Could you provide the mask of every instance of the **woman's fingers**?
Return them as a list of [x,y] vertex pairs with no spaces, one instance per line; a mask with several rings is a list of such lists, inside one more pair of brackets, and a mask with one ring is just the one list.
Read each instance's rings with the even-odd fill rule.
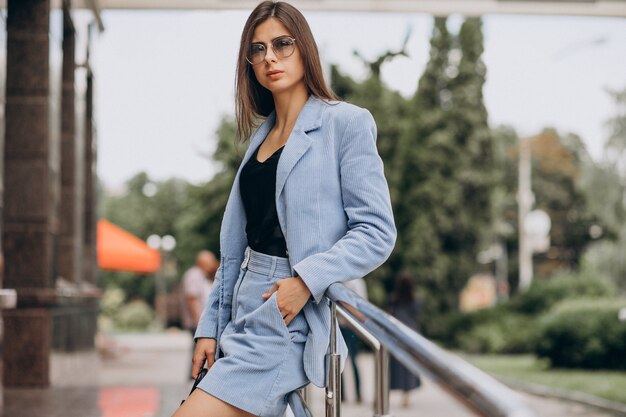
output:
[[192,361],[192,371],[191,375],[193,379],[196,379],[201,369],[204,364],[204,358],[200,356],[196,355],[196,353],[195,352]]
[[295,316],[291,314],[289,314],[283,317],[285,324],[286,325],[288,326],[292,320],[293,320]]
[[210,368],[213,364],[215,360],[216,343],[216,339],[204,338],[199,338],[196,343],[192,360],[192,377],[196,379],[206,360],[207,368],[211,369]]
[[278,290],[278,285],[275,283],[266,293],[262,294],[262,296],[264,299],[268,299],[272,294]]

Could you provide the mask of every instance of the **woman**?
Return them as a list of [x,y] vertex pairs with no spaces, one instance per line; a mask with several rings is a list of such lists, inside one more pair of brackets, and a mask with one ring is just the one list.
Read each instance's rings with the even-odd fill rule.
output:
[[[323,387],[326,379],[324,359],[329,347],[330,309],[324,293],[331,284],[364,276],[384,262],[394,246],[396,233],[383,166],[375,145],[376,128],[369,111],[337,101],[323,79],[318,50],[306,20],[298,10],[286,3],[266,1],[256,7],[244,25],[238,59],[236,85],[238,134],[240,138],[250,138],[250,143],[234,181],[222,222],[220,236],[221,265],[216,275],[215,285],[196,331],[192,373],[194,378],[206,362],[209,373],[176,413],[174,417],[282,416],[291,392],[310,383]],[[250,137],[255,121],[260,117],[266,119]],[[339,353],[346,358],[345,342],[339,339]]]
[[[421,306],[419,301],[414,294],[414,276],[407,274],[399,274],[395,281],[395,286],[391,297],[390,306],[390,313],[401,322],[413,330],[418,331],[418,325],[417,318],[420,312]],[[396,359],[392,357],[390,360],[390,390],[402,390],[402,406],[408,409],[410,402],[410,391],[417,388],[422,384],[420,378],[405,367]]]

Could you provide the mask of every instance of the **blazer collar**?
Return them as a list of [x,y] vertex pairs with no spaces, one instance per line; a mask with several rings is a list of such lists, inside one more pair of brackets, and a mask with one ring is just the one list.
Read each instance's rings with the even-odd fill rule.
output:
[[294,130],[301,130],[306,133],[321,127],[322,121],[323,111],[326,105],[326,103],[320,99],[312,95],[311,94],[303,107],[294,126]]
[[277,208],[281,207],[278,203],[283,189],[288,176],[298,161],[308,151],[313,139],[306,133],[308,133],[321,127],[323,112],[326,104],[321,100],[310,95],[299,115],[279,160],[276,175],[276,192]]
[[[284,154],[288,154],[293,146],[289,145],[290,142],[299,142],[291,140],[295,137],[302,137],[302,135],[319,128],[322,123],[323,111],[326,105],[324,101],[311,95],[301,110],[299,114],[291,134],[281,156],[281,160],[285,158]],[[259,127],[251,137],[249,147],[243,159],[242,166],[246,163],[252,154],[263,141],[273,126],[275,121],[275,109]],[[297,144],[295,147],[300,148]]]
[[[284,187],[287,177],[297,162],[308,149],[313,141],[306,133],[321,127],[323,111],[326,104],[321,100],[310,96],[299,114],[295,125],[282,153],[277,167],[276,186],[276,192],[275,196],[279,218],[284,218],[285,205],[281,203],[280,196]],[[239,180],[242,169],[257,148],[263,141],[273,126],[276,112],[272,112],[251,137],[250,144],[238,169],[222,224],[230,226],[222,227],[222,233],[226,230],[240,230],[240,240],[221,234],[220,238],[222,253],[228,256],[240,257],[242,252],[240,246],[245,244],[245,229],[246,217],[239,191]]]

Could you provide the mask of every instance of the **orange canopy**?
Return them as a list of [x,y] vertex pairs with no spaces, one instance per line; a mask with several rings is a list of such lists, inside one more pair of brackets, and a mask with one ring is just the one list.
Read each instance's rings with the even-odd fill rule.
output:
[[160,268],[161,258],[159,252],[151,248],[142,240],[121,228],[103,219],[98,221],[97,236],[97,250],[98,264],[101,269],[117,271],[124,271],[149,274],[155,272]]

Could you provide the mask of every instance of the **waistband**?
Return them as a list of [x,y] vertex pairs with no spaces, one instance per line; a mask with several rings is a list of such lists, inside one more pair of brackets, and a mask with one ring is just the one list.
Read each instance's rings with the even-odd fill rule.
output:
[[247,269],[254,272],[270,276],[276,275],[285,277],[289,276],[293,276],[293,271],[289,262],[288,258],[281,257],[264,254],[253,250],[249,247],[246,247],[244,260],[241,266],[243,269]]

